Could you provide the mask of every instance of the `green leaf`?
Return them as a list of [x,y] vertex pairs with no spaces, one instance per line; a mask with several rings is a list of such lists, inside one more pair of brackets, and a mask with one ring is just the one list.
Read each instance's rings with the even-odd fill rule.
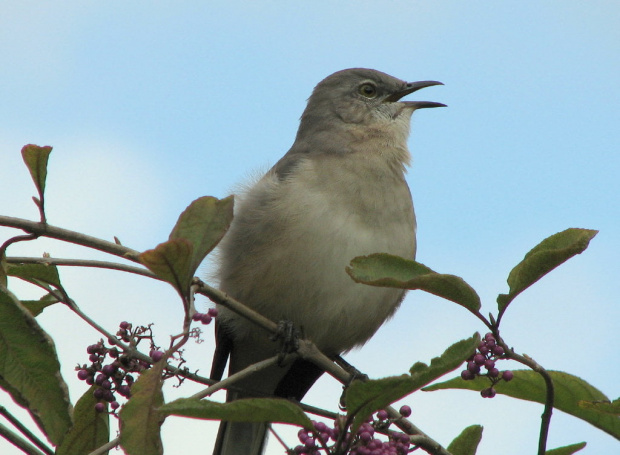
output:
[[53,290],[50,285],[57,289],[62,289],[62,284],[61,284],[57,268],[55,265],[40,264],[8,264],[8,275],[19,278],[49,291]]
[[608,401],[580,401],[579,406],[583,408],[595,410],[599,412],[620,416],[620,397],[612,402]]
[[509,287],[509,294],[499,294],[497,299],[500,316],[512,300],[518,295],[545,275],[572,257],[583,252],[588,247],[590,240],[599,232],[595,230],[571,228],[548,237],[527,253],[522,261],[512,269],[507,280]]
[[480,299],[475,290],[461,278],[457,276],[437,273],[420,263],[384,253],[379,253],[366,256],[355,257],[346,269],[347,273],[357,282],[375,286],[400,288],[414,290],[419,289],[454,302],[465,307],[472,312],[477,313],[481,306]]
[[448,348],[442,355],[431,360],[430,366],[420,362],[413,365],[410,370],[410,375],[404,375],[366,381],[354,381],[346,390],[345,402],[349,413],[354,415],[352,430],[353,434],[359,427],[372,413],[385,407],[417,390],[458,367],[473,353],[480,342],[480,336],[476,333],[472,338],[459,341]]
[[47,307],[51,305],[59,302],[57,298],[51,294],[46,294],[38,300],[22,300],[21,302],[24,306],[33,316],[37,316]]
[[6,288],[8,285],[7,273],[8,267],[8,263],[6,260],[6,250],[4,251],[0,251],[0,286],[2,286]]
[[221,420],[237,422],[271,422],[298,425],[307,428],[313,428],[311,420],[305,414],[298,405],[288,400],[276,398],[255,398],[241,399],[226,403],[220,403],[212,401],[187,398],[182,398],[171,402],[159,408],[159,411],[169,415],[173,415],[210,420]]
[[119,413],[120,419],[120,444],[125,451],[127,455],[158,455],[163,454],[163,448],[160,430],[166,416],[157,409],[163,405],[162,382],[162,373],[165,362],[157,362],[153,367],[142,374],[132,387],[132,396]]
[[54,445],[58,445],[72,424],[71,416],[72,410],[67,387],[60,373],[60,367],[53,341],[13,294],[4,287],[0,287],[0,358],[0,387],[7,391],[16,402],[27,409],[37,424]]
[[362,423],[364,423],[370,415],[378,410],[383,409],[392,403],[408,395],[416,390],[413,380],[410,375],[401,375],[373,380],[363,381],[355,380],[346,389],[345,401],[348,414],[354,416],[351,431],[354,435]]
[[180,216],[170,235],[170,240],[184,238],[191,242],[193,246],[193,253],[190,268],[192,276],[204,258],[220,241],[228,229],[233,217],[233,206],[234,202],[233,195],[221,200],[208,196],[194,200]]
[[99,386],[91,386],[77,402],[74,411],[74,424],[65,437],[56,451],[56,455],[64,455],[87,454],[107,443],[110,435],[109,426],[109,414],[106,412],[96,412],[95,405],[98,401],[93,394],[94,390]]
[[410,373],[419,389],[420,388],[449,372],[457,368],[468,358],[474,353],[476,348],[480,343],[480,335],[476,332],[471,338],[462,340],[455,343],[451,346],[439,357],[433,358],[429,366],[419,361],[411,367]]
[[[620,419],[613,415],[602,413],[592,409],[581,408],[579,401],[610,401],[604,394],[580,378],[563,372],[555,371],[548,371],[554,383],[555,395],[555,408],[581,419],[617,438],[620,439]],[[546,390],[543,378],[536,372],[529,370],[515,370],[513,379],[509,382],[501,381],[494,388],[499,393],[516,398],[544,404],[546,396]],[[490,386],[486,377],[479,377],[474,380],[466,381],[458,377],[451,380],[424,388],[425,392],[446,389],[465,389],[479,391]]]
[[139,256],[139,260],[156,275],[161,279],[172,284],[182,297],[187,297],[191,281],[193,277],[193,272],[191,269],[191,263],[193,255],[193,247],[190,241],[186,239],[173,239],[160,244],[154,249],[143,252]]
[[49,156],[52,150],[52,146],[45,146],[41,147],[33,144],[29,144],[24,146],[21,151],[23,159],[28,168],[41,199],[43,198],[46,183],[47,167]]
[[475,455],[478,446],[482,437],[483,427],[479,425],[473,425],[464,429],[461,434],[454,439],[446,450],[453,455]]
[[584,441],[580,443],[574,444],[550,450],[545,451],[545,455],[571,455],[581,450],[587,445]]

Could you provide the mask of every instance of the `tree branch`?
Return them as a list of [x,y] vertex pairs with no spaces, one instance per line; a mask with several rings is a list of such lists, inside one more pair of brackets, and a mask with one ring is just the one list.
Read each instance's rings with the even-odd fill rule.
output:
[[546,451],[546,447],[555,398],[555,394],[554,385],[551,377],[547,371],[531,357],[515,353],[513,349],[508,347],[501,337],[496,336],[498,343],[503,347],[507,357],[527,366],[542,376],[546,386],[546,397],[544,410],[541,416],[541,425],[539,437],[538,455],[544,455]]
[[88,267],[95,268],[99,268],[115,270],[131,273],[159,280],[162,281],[148,269],[138,267],[126,264],[104,261],[60,258],[46,257],[7,257],[7,262],[11,264],[41,264],[59,266]]
[[18,420],[3,406],[0,406],[0,414],[4,417],[24,435],[28,439],[42,451],[49,455],[53,455],[53,451],[48,447],[38,438],[31,432]]
[[234,374],[229,376],[225,379],[218,382],[212,385],[206,389],[195,394],[188,398],[197,399],[201,399],[211,395],[217,391],[227,387],[242,379],[252,375],[257,372],[277,364],[280,356],[274,356],[274,357],[255,363]]
[[22,438],[17,434],[4,425],[0,423],[0,435],[19,449],[26,454],[31,455],[45,455],[35,447]]
[[100,447],[89,453],[88,455],[101,455],[106,454],[109,450],[114,448],[119,445],[120,441],[120,440],[119,436]]
[[0,226],[17,228],[34,235],[47,237],[65,241],[101,251],[130,260],[134,262],[139,262],[138,258],[139,252],[125,246],[69,230],[53,226],[46,223],[35,222],[19,218],[4,216],[0,216]]

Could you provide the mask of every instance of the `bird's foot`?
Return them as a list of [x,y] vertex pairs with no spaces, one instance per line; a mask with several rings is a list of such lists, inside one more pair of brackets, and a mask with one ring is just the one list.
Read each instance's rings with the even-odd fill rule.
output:
[[286,355],[296,351],[299,347],[300,332],[291,321],[285,321],[283,320],[278,322],[278,331],[271,337],[272,341],[279,341],[281,344],[281,349],[278,355],[278,364],[281,365]]
[[350,384],[357,380],[365,381],[369,379],[368,375],[365,374],[358,370],[352,365],[345,361],[341,356],[338,356],[334,359],[337,364],[351,375],[351,377],[347,384],[343,385],[343,391],[339,402],[339,406],[343,411],[346,410],[346,400],[345,402],[346,391]]

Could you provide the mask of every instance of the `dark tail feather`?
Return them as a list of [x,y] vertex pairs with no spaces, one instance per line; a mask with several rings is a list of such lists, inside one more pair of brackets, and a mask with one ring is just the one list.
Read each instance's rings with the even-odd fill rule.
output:
[[216,455],[261,455],[265,449],[267,437],[268,423],[230,422],[221,422],[218,432],[213,454]]
[[[228,422],[222,421],[219,428],[213,455],[261,455],[265,448],[269,423]],[[274,392],[275,397],[290,398],[300,401],[317,379],[325,372],[313,363],[301,359],[297,359],[279,383]]]
[[279,383],[274,393],[275,396],[285,398],[292,398],[300,402],[307,392],[324,372],[321,368],[317,366],[313,363],[302,359],[296,359],[291,367]]

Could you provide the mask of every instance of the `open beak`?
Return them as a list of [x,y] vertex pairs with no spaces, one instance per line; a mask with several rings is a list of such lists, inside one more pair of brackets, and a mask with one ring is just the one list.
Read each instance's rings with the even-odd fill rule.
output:
[[[443,83],[436,81],[420,81],[416,82],[410,82],[401,90],[392,94],[385,98],[384,102],[398,102],[403,97],[409,94],[426,87],[438,85],[443,85]],[[415,109],[441,107],[446,107],[446,104],[427,101],[403,101],[402,103]]]

